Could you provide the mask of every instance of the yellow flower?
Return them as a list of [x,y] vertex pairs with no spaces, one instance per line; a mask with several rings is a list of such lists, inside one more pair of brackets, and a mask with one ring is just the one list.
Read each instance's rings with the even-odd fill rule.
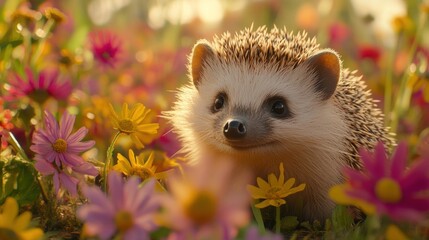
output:
[[29,224],[31,220],[31,213],[27,211],[18,216],[18,206],[17,201],[13,198],[8,197],[1,209],[0,218],[0,239],[4,239],[7,240],[11,239],[33,240],[40,239],[43,235],[42,229],[38,228],[28,228]]
[[258,187],[252,185],[248,185],[248,189],[253,199],[265,199],[265,200],[255,205],[255,207],[260,208],[264,208],[271,205],[272,206],[279,207],[287,202],[283,199],[288,196],[298,192],[303,191],[306,185],[302,184],[296,187],[291,188],[295,182],[295,178],[290,178],[285,183],[284,174],[284,169],[282,162],[279,167],[280,173],[278,180],[273,173],[268,176],[268,182],[258,177],[257,180]]
[[63,22],[66,18],[66,17],[59,9],[51,7],[48,7],[45,11],[45,16],[47,19],[51,19],[57,23],[59,23]]
[[122,133],[129,135],[138,148],[143,148],[144,146],[142,141],[146,134],[156,134],[159,127],[159,123],[146,123],[146,117],[150,111],[150,109],[146,109],[144,105],[139,103],[135,105],[130,109],[128,108],[128,104],[124,103],[122,109],[120,116],[117,115],[112,105],[109,103],[110,109],[113,128],[118,130]]
[[386,239],[387,240],[407,240],[409,239],[396,225],[392,225],[392,224],[387,227],[385,235]]
[[341,184],[332,187],[329,192],[329,197],[335,202],[339,204],[348,205],[352,205],[357,207],[364,211],[367,215],[371,215],[375,214],[376,210],[375,206],[374,205],[370,203],[357,198],[352,198],[345,193],[353,188],[348,184]]
[[147,150],[149,151],[144,151],[139,154],[139,157],[146,158],[153,152],[154,152],[154,158],[153,165],[157,167],[158,172],[166,171],[174,169],[178,169],[180,170],[182,169],[182,165],[186,163],[186,159],[182,157],[178,157],[172,158],[168,157],[166,153],[162,151],[158,150],[151,151]]
[[393,29],[396,33],[400,33],[404,31],[408,31],[412,29],[413,27],[413,23],[411,19],[407,16],[398,16],[392,19],[392,25]]
[[130,148],[129,153],[129,160],[119,153],[118,154],[118,163],[112,167],[113,169],[122,173],[127,176],[136,176],[140,177],[143,181],[151,178],[160,179],[164,179],[167,175],[166,171],[161,172],[157,172],[157,167],[153,165],[154,158],[154,154],[155,153],[151,152],[147,159],[140,156],[136,157],[133,151]]

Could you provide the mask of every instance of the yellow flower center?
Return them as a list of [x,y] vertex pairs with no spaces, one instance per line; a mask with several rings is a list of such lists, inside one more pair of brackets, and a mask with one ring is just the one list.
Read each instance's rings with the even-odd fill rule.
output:
[[13,230],[5,228],[0,228],[0,239],[5,240],[15,240],[20,239],[19,237]]
[[134,132],[134,125],[132,121],[128,119],[124,119],[119,122],[119,130],[122,132],[126,133],[130,133]]
[[195,193],[190,197],[188,202],[185,205],[185,211],[186,215],[196,223],[201,225],[210,222],[214,217],[216,213],[217,209],[217,202],[215,196],[211,193],[207,191],[200,191]]
[[281,190],[281,188],[277,187],[272,187],[267,190],[266,195],[267,199],[281,199],[281,197],[279,193]]
[[52,145],[54,151],[58,153],[62,153],[66,152],[67,148],[67,142],[63,139],[59,138],[61,139],[57,139]]
[[401,200],[402,196],[402,192],[400,187],[398,183],[394,180],[390,178],[383,178],[377,182],[375,187],[375,191],[377,198],[378,198],[382,201],[388,203],[395,203]]
[[124,232],[131,228],[134,224],[132,216],[132,214],[126,211],[119,211],[116,215],[114,220],[117,228],[120,232]]
[[145,180],[151,177],[153,177],[155,176],[154,172],[150,169],[145,167],[139,166],[135,166],[137,167],[132,168],[131,173],[131,175],[135,175],[140,177],[143,180]]

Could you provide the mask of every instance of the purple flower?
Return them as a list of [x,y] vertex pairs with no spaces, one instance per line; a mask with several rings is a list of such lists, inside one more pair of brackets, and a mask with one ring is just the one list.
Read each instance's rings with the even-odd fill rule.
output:
[[121,50],[120,42],[117,37],[110,32],[104,31],[93,33],[90,35],[91,49],[95,60],[99,63],[104,67],[114,67],[114,66],[118,60],[118,56]]
[[248,228],[245,235],[245,240],[282,240],[283,238],[283,236],[279,234],[276,234],[269,232],[263,235],[259,233],[259,232],[256,226],[252,226]]
[[45,111],[45,129],[41,129],[36,131],[33,136],[33,144],[30,148],[35,154],[35,168],[44,176],[48,176],[53,175],[54,184],[57,195],[61,186],[65,187],[74,196],[77,192],[76,187],[79,180],[83,174],[95,176],[99,173],[94,166],[84,161],[78,154],[89,149],[96,143],[93,141],[81,142],[87,133],[87,129],[83,127],[71,134],[76,117],[65,112],[61,120],[60,124],[58,124],[51,112]]
[[119,173],[112,171],[108,177],[109,195],[107,196],[97,187],[87,187],[83,189],[83,193],[89,199],[89,204],[80,207],[77,212],[77,216],[85,222],[85,227],[88,234],[92,236],[97,236],[103,239],[111,239],[114,235],[119,234],[125,240],[139,240],[150,239],[149,233],[157,228],[157,226],[154,221],[154,215],[159,207],[159,202],[154,192],[155,181],[149,181],[139,189],[139,180],[135,177],[131,177],[128,181],[124,183]]
[[168,239],[173,240],[196,239],[233,239],[237,236],[238,229],[248,224],[250,216],[249,209],[250,197],[245,186],[249,181],[249,177],[247,173],[234,171],[233,165],[229,161],[222,159],[216,159],[217,161],[209,159],[204,159],[197,164],[189,168],[185,168],[185,177],[180,177],[176,174],[171,176],[168,180],[167,184],[170,194],[165,195],[161,200],[164,211],[160,218],[164,221],[165,225],[172,231]]
[[28,68],[25,69],[26,76],[26,80],[25,80],[15,73],[13,78],[10,79],[10,84],[9,95],[5,98],[9,100],[18,99],[24,96],[27,96],[37,102],[43,104],[50,96],[58,100],[66,100],[70,95],[72,90],[72,86],[70,80],[59,82],[59,72],[56,70],[49,70],[41,71],[35,79],[34,73]]
[[36,153],[36,159],[41,160],[45,160],[52,163],[54,162],[57,166],[66,165],[76,167],[82,164],[84,161],[79,155],[81,152],[89,150],[95,143],[94,141],[80,142],[84,138],[88,131],[85,127],[82,127],[74,133],[71,134],[75,120],[75,116],[71,115],[66,111],[61,119],[60,125],[58,124],[51,112],[45,111],[45,129],[36,131],[33,137],[33,145],[29,148]]
[[380,143],[376,146],[374,155],[364,150],[360,152],[364,167],[361,172],[347,167],[343,172],[347,178],[347,183],[333,187],[330,192],[331,198],[338,203],[343,204],[350,204],[359,207],[366,213],[370,215],[386,215],[394,220],[399,221],[419,222],[425,218],[429,212],[429,158],[414,161],[410,167],[406,169],[407,157],[407,148],[404,142],[399,144],[391,160],[387,159],[385,150],[383,144]]

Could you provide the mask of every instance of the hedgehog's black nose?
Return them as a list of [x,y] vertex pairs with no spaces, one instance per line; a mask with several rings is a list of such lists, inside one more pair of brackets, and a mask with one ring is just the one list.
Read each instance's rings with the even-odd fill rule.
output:
[[236,119],[231,119],[226,122],[226,123],[223,130],[225,137],[229,140],[238,140],[242,138],[246,135],[246,127],[244,123],[240,120]]

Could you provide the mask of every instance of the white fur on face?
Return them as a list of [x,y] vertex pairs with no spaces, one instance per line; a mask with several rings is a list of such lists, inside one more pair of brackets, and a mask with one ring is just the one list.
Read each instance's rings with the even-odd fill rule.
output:
[[[194,125],[204,131],[212,128],[213,116],[209,109],[218,93],[222,91],[226,92],[228,99],[228,104],[229,108],[241,106],[252,110],[252,112],[267,111],[261,107],[267,97],[278,96],[284,97],[288,101],[288,106],[294,117],[287,119],[280,119],[272,118],[272,126],[273,134],[268,138],[295,145],[308,144],[310,141],[316,143],[322,141],[335,141],[342,142],[341,136],[343,136],[345,131],[345,126],[332,101],[321,101],[314,89],[312,78],[314,77],[310,69],[307,69],[302,65],[293,70],[281,72],[272,69],[261,67],[249,70],[248,66],[241,64],[234,64],[226,65],[216,61],[211,61],[204,70],[203,78],[199,87],[200,98],[194,109],[196,115],[207,114],[205,117],[196,119],[202,120]],[[220,129],[218,134],[214,133],[214,135],[221,135],[222,131]],[[219,136],[214,138],[219,140]]]

